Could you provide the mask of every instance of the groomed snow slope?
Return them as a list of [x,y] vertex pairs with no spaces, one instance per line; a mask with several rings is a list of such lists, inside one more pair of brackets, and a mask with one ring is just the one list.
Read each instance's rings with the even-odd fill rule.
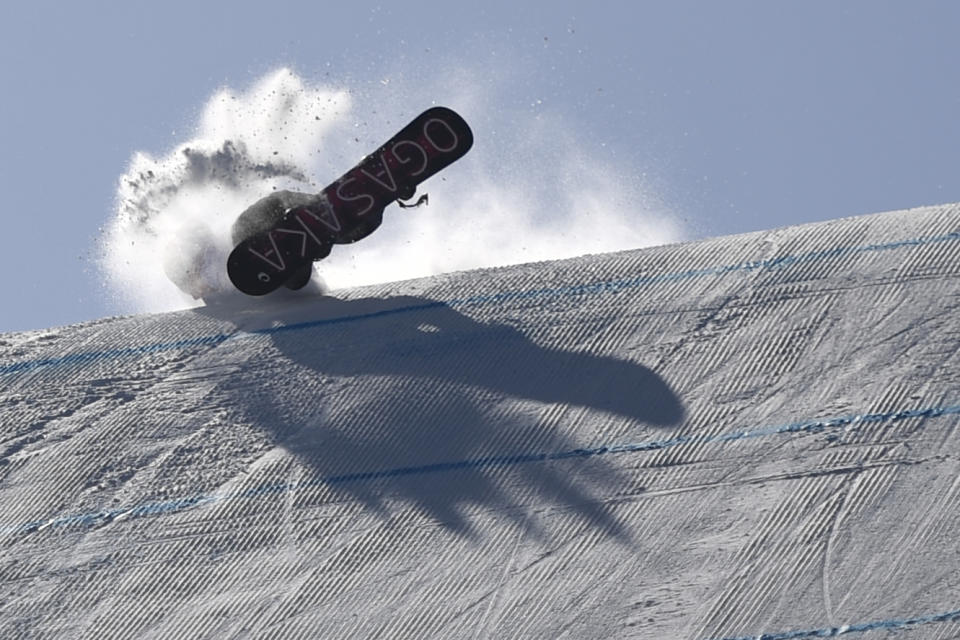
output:
[[340,293],[340,299],[304,295],[97,322],[53,330],[0,336],[0,637],[705,638],[794,638],[846,634],[867,638],[952,638],[960,636],[960,358],[960,205],[948,205],[581,259],[458,274]]

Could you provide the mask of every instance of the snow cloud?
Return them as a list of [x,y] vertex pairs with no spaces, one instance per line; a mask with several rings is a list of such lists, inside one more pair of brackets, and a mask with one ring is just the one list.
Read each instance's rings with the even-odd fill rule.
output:
[[104,235],[103,270],[120,303],[130,312],[171,310],[199,303],[184,291],[203,298],[233,291],[224,268],[231,247],[229,226],[247,206],[275,189],[285,188],[315,193],[346,171],[422,110],[438,102],[459,111],[475,130],[475,147],[462,159],[419,188],[430,195],[429,206],[408,210],[388,207],[381,230],[358,244],[339,246],[316,268],[329,288],[336,289],[468,269],[556,259],[679,241],[683,233],[643,177],[599,159],[597,150],[583,144],[560,118],[543,113],[512,113],[498,103],[499,97],[453,78],[436,79],[436,87],[385,80],[374,89],[361,91],[311,84],[286,68],[266,75],[245,92],[222,88],[207,101],[194,136],[160,158],[138,151],[118,183],[115,216]]

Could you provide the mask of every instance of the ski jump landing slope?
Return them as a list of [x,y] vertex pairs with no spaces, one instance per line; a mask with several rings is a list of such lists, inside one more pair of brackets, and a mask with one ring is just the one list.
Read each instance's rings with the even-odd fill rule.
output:
[[0,637],[453,638],[791,638],[834,637],[960,638],[960,206],[951,204],[630,252],[453,275],[349,291],[332,300],[316,294],[126,318],[0,337]]

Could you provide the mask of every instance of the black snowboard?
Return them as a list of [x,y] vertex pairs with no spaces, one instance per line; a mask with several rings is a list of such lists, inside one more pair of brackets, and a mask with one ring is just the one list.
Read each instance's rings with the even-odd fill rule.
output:
[[263,295],[280,287],[297,274],[299,268],[329,253],[331,245],[353,242],[371,232],[380,223],[385,206],[399,199],[408,199],[413,196],[418,185],[464,155],[472,147],[473,135],[467,123],[451,109],[434,107],[422,113],[386,143],[321,192],[313,204],[289,209],[278,224],[269,230],[245,239],[234,248],[227,261],[228,276],[237,289],[249,295]]

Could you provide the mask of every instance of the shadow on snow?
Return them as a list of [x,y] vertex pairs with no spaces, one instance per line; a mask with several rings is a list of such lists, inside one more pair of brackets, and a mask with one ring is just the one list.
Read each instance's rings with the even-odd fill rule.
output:
[[[268,316],[281,327],[265,331],[291,368],[282,372],[283,385],[271,384],[261,393],[239,388],[231,402],[254,427],[266,429],[275,442],[299,458],[320,481],[389,518],[388,503],[399,498],[461,535],[474,535],[468,512],[473,508],[502,511],[538,532],[532,506],[571,510],[608,534],[628,540],[625,529],[598,497],[625,483],[608,461],[599,455],[552,461],[532,461],[535,454],[554,454],[612,443],[574,440],[578,424],[602,411],[633,423],[665,427],[681,422],[685,409],[664,380],[644,366],[621,359],[542,347],[513,326],[477,321],[435,300],[405,296],[385,299],[341,300],[325,297],[318,302],[277,309]],[[262,372],[254,364],[253,376],[276,376],[278,359],[269,358]],[[216,306],[198,312],[219,315]]]

